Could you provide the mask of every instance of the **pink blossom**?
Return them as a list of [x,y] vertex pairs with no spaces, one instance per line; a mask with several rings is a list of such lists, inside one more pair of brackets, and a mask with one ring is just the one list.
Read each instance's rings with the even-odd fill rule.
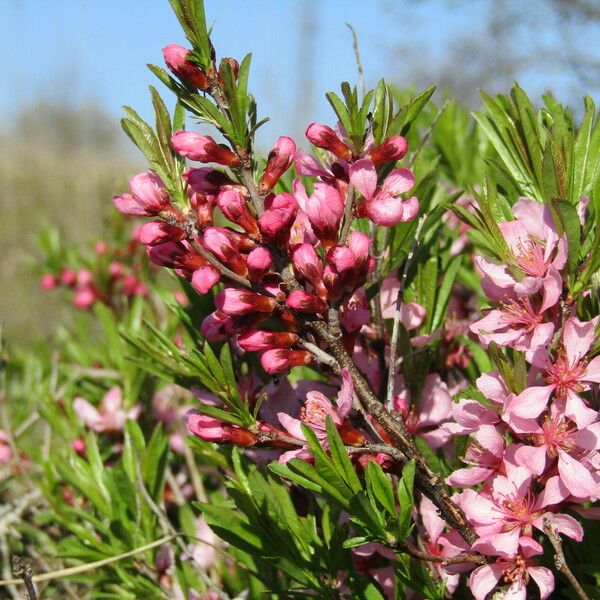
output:
[[312,144],[320,148],[326,149],[342,159],[347,160],[351,158],[352,152],[350,148],[341,140],[333,129],[325,125],[313,123],[306,129],[305,135]]
[[337,188],[325,183],[319,182],[314,184],[313,194],[309,197],[301,181],[296,179],[293,185],[294,196],[301,209],[307,216],[314,232],[325,247],[329,247],[337,242],[337,232],[344,210],[344,203]]
[[202,90],[208,89],[208,79],[205,73],[194,63],[186,58],[191,54],[188,49],[176,44],[170,44],[163,48],[163,54],[165,62],[170,70],[183,80],[188,82]]
[[260,189],[262,193],[266,193],[272,189],[278,180],[289,168],[293,162],[296,149],[296,144],[290,137],[282,136],[278,138],[274,147],[270,152],[267,159],[267,164],[260,182]]
[[304,366],[310,364],[313,358],[311,353],[305,350],[293,350],[281,348],[268,350],[261,355],[261,363],[266,372],[270,374],[279,373],[295,366]]
[[532,556],[540,553],[537,548],[524,547],[522,552],[511,557],[498,559],[495,563],[480,566],[472,572],[469,578],[469,587],[476,600],[485,600],[490,592],[499,584],[509,586],[503,593],[504,600],[526,600],[527,596],[526,588],[530,578],[534,580],[540,590],[540,600],[544,600],[554,591],[554,576],[551,570],[540,565]]
[[173,147],[177,153],[193,160],[205,163],[213,162],[219,164],[227,166],[235,166],[239,165],[240,161],[239,157],[230,150],[220,145],[211,137],[192,132],[182,130],[174,133],[171,139]]
[[532,363],[545,371],[544,378],[549,385],[528,388],[515,399],[509,406],[510,413],[522,418],[533,418],[541,414],[553,393],[564,408],[565,415],[576,422],[579,428],[584,428],[597,419],[598,412],[590,408],[579,394],[590,389],[590,383],[600,383],[600,356],[589,361],[585,358],[594,341],[598,317],[588,322],[579,321],[576,317],[570,317],[565,323],[562,341],[562,350],[554,361],[550,358],[546,349],[541,347],[533,354]]
[[0,464],[7,464],[12,458],[13,454],[11,446],[9,442],[9,438],[5,431],[0,430]]
[[45,274],[40,277],[40,285],[42,289],[46,290],[50,290],[55,289],[58,283],[57,279],[54,275],[50,274]]
[[97,432],[105,432],[112,433],[122,430],[127,419],[137,420],[141,411],[141,405],[136,405],[127,411],[122,409],[122,392],[121,388],[115,386],[109,390],[104,396],[98,408],[92,405],[82,397],[76,397],[73,402],[73,407],[76,413],[85,423],[88,428]]
[[[296,200],[292,194],[287,193],[283,193],[275,196],[265,203],[265,210],[258,220],[260,230],[263,235],[271,240],[279,241],[282,237],[286,238],[292,225],[294,219],[298,208]],[[282,240],[287,242],[287,239]]]
[[[475,257],[476,265],[483,274],[482,287],[487,296],[495,300],[502,300],[508,296],[528,296],[540,290],[546,278],[550,275],[550,267],[557,272],[563,268],[567,258],[565,237],[559,238],[548,207],[529,199],[521,198],[512,208],[517,220],[501,222],[498,225],[505,239],[511,254],[508,265],[500,265],[482,257]],[[515,267],[524,274],[525,278],[515,278],[510,268]]]
[[368,325],[371,321],[371,312],[366,297],[366,291],[361,286],[343,305],[340,314],[340,321],[345,331],[351,333],[360,330],[363,326]]
[[273,265],[273,259],[271,253],[265,247],[259,246],[253,250],[247,255],[246,260],[248,270],[250,278],[255,281],[259,281],[266,273],[270,271]]
[[400,222],[410,221],[417,215],[419,208],[418,200],[414,196],[405,201],[401,200],[400,196],[411,189],[415,183],[414,175],[407,169],[394,169],[387,176],[381,186],[377,188],[377,174],[373,162],[368,159],[359,159],[350,168],[350,182],[361,194],[365,200],[366,215],[375,223],[384,226],[392,226]]
[[113,197],[113,201],[115,206],[118,211],[126,215],[147,216],[151,216],[156,215],[170,207],[169,197],[163,182],[157,174],[152,171],[146,171],[131,178],[129,182],[131,193]]
[[303,290],[295,290],[289,294],[286,301],[290,307],[301,312],[312,313],[321,313],[325,311],[328,305],[319,297]]
[[264,312],[268,313],[278,306],[277,301],[273,298],[268,297],[251,291],[232,288],[226,288],[219,292],[215,298],[217,309],[228,315],[236,315],[247,314],[253,312]]
[[253,234],[258,233],[258,225],[255,219],[252,215],[248,207],[246,198],[237,190],[227,189],[223,189],[217,196],[217,203],[222,212],[229,220],[238,225],[248,233]]
[[193,561],[197,564],[204,570],[209,570],[215,564],[217,557],[217,551],[215,547],[219,540],[208,525],[203,517],[199,517],[196,521],[196,541],[187,549]]
[[[400,283],[396,276],[389,276],[384,279],[381,285],[380,292],[380,299],[382,311],[382,317],[385,319],[392,319],[395,315],[397,299]],[[400,309],[400,321],[407,331],[420,327],[425,317],[425,308],[416,302],[410,302],[408,303],[402,303]]]
[[211,265],[206,265],[196,270],[192,273],[191,280],[191,284],[198,293],[203,294],[207,294],[220,280],[221,275],[220,271]]
[[374,165],[378,165],[385,162],[397,161],[406,154],[408,147],[407,141],[404,137],[397,135],[389,138],[380,145],[374,148],[368,152],[368,155]]

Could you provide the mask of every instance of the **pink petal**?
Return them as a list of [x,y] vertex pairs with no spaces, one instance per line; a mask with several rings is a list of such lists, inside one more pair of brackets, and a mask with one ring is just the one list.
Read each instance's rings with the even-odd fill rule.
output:
[[555,586],[554,575],[548,568],[538,566],[536,567],[528,567],[527,571],[537,584],[540,590],[540,600],[545,600],[553,591]]
[[509,410],[517,416],[524,418],[533,418],[538,416],[546,407],[549,399],[556,386],[552,385],[547,386],[537,386],[528,388],[519,394],[510,404]]
[[565,415],[574,420],[578,428],[582,429],[587,427],[597,420],[598,416],[598,412],[588,407],[582,399],[573,390],[567,390],[567,398],[565,408]]
[[561,480],[559,476],[553,476],[548,479],[543,490],[537,499],[534,507],[536,511],[537,509],[558,504],[569,496],[569,491]]
[[598,383],[600,383],[600,355],[591,360],[588,364],[586,369],[581,379],[583,381]]
[[583,429],[577,431],[571,435],[571,440],[573,440],[578,448],[581,448],[589,451],[600,449],[600,422],[595,422]]
[[480,467],[472,467],[470,468],[464,468],[454,471],[445,481],[450,485],[458,487],[470,487],[483,482],[494,474],[494,470]]
[[518,220],[511,221],[506,221],[498,223],[498,225],[509,247],[517,249],[517,248],[525,246],[529,243],[529,235],[523,223]]
[[524,466],[536,475],[540,475],[544,472],[546,461],[546,445],[541,446],[522,446],[517,449],[515,453],[515,459],[518,464]]
[[520,528],[516,527],[509,531],[501,533],[495,533],[482,536],[476,540],[471,549],[485,554],[497,556],[505,556],[510,557],[515,555],[519,547]]
[[337,411],[342,419],[345,418],[352,408],[354,389],[351,377],[347,367],[341,370],[342,384],[337,400]]
[[85,423],[90,429],[97,431],[101,430],[102,418],[97,409],[86,400],[80,397],[76,397],[73,402],[73,407],[76,413]]
[[101,407],[102,412],[108,414],[112,414],[118,412],[121,407],[122,403],[122,392],[120,388],[116,386],[114,386],[106,393],[102,400]]
[[558,514],[546,513],[543,518],[549,517],[553,531],[563,534],[577,541],[581,541],[583,538],[584,532],[579,522],[571,516],[564,514]]
[[597,495],[598,487],[591,474],[583,465],[558,447],[559,458],[558,459],[558,470],[561,479],[572,495],[581,498],[586,498]]
[[419,204],[417,198],[413,196],[404,202],[399,198],[389,195],[385,195],[379,192],[374,198],[366,203],[366,208],[367,216],[376,224],[388,227],[411,220],[417,215],[419,208]]
[[367,159],[360,159],[351,165],[349,172],[350,183],[354,186],[367,201],[372,199],[375,193],[377,182],[377,175],[376,170],[371,160]]
[[445,526],[445,521],[440,517],[437,509],[433,503],[427,497],[423,496],[420,505],[420,511],[423,523],[424,526],[430,541],[435,543],[444,530]]
[[406,192],[413,188],[415,184],[415,178],[413,173],[409,169],[403,168],[399,168],[397,169],[393,169],[388,175],[383,183],[380,194],[387,196],[390,195],[397,196]]
[[545,240],[549,229],[548,225],[543,221],[544,211],[544,206],[535,200],[524,198],[520,198],[512,208],[513,214],[524,227],[528,234],[541,240]]
[[571,317],[566,321],[563,334],[563,341],[570,366],[576,366],[589,350],[594,340],[598,317],[588,322],[582,322],[575,317]]
[[492,564],[479,567],[472,572],[469,578],[469,587],[473,595],[476,600],[485,600],[487,596],[496,586],[503,573],[503,565],[499,564]]
[[508,391],[501,375],[497,372],[489,372],[481,375],[476,381],[476,386],[484,395],[488,399],[498,404],[503,404],[508,394]]
[[141,216],[148,214],[144,207],[138,202],[135,199],[131,194],[126,193],[118,196],[113,196],[113,202],[116,209],[124,215]]
[[563,288],[563,282],[559,272],[553,265],[550,265],[546,277],[544,278],[543,291],[543,299],[542,304],[539,310],[540,313],[544,312],[556,304],[559,300],[561,296]]
[[292,417],[286,413],[280,411],[277,415],[279,421],[284,428],[291,436],[300,440],[305,440],[304,434],[301,427],[301,421]]

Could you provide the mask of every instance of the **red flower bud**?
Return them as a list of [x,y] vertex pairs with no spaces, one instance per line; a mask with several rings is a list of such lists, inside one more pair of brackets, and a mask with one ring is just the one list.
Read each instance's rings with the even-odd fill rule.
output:
[[274,310],[278,304],[276,300],[251,291],[231,288],[226,288],[218,293],[215,298],[215,302],[218,309],[224,313],[233,316],[246,314],[254,312],[259,312],[268,313]]
[[384,141],[381,145],[375,148],[369,152],[369,156],[375,165],[387,162],[399,160],[401,158],[406,154],[408,147],[405,137],[399,136],[393,136]]
[[173,135],[171,140],[174,149],[181,155],[196,161],[207,163],[213,162],[219,164],[227,166],[235,166],[239,165],[240,161],[239,157],[230,150],[219,145],[216,142],[212,137],[198,134],[199,133],[184,131],[178,131]]
[[187,59],[190,53],[187,49],[182,46],[174,44],[170,44],[163,48],[163,54],[165,62],[170,70],[182,80],[190,83],[203,91],[208,89],[209,85],[208,79],[205,73],[200,69],[198,65]]
[[348,160],[352,157],[352,150],[341,140],[333,129],[327,126],[315,123],[312,123],[306,130],[305,135],[312,144],[320,148],[328,150],[341,159]]
[[286,332],[279,332],[259,330],[251,330],[239,336],[238,341],[239,346],[247,351],[258,351],[267,350],[275,348],[284,348],[294,345],[298,340],[298,336],[292,333]]
[[320,298],[303,290],[295,290],[288,295],[287,302],[288,306],[301,312],[312,313],[321,313],[325,311],[327,307],[326,303]]
[[265,351],[261,357],[261,363],[266,372],[270,374],[278,373],[286,370],[295,366],[309,365],[312,361],[312,355],[309,351],[303,350],[275,349]]
[[296,143],[290,138],[282,135],[277,141],[275,146],[268,155],[267,164],[260,183],[260,191],[265,194],[273,188],[278,180],[289,168],[293,162],[296,149]]

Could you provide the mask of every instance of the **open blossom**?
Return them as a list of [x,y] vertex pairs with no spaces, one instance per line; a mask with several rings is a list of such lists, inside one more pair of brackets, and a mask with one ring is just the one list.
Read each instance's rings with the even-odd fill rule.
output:
[[493,341],[501,346],[508,346],[531,354],[550,341],[555,329],[554,322],[550,320],[547,311],[556,305],[560,298],[562,291],[562,278],[556,269],[551,266],[541,288],[542,296],[539,301],[532,297],[506,299],[499,309],[492,309],[481,319],[475,322],[470,326],[470,330],[479,336],[484,343],[488,344]]
[[474,570],[469,577],[469,587],[476,600],[486,600],[490,592],[498,585],[508,586],[502,597],[506,600],[527,600],[527,586],[531,578],[539,588],[540,600],[545,600],[554,590],[554,577],[550,569],[541,566],[533,556],[541,554],[540,549],[533,545],[529,545],[525,542],[521,552],[510,557],[500,558],[496,562],[481,566]]
[[[306,442],[301,425],[303,423],[310,427],[314,432],[322,445],[327,446],[326,417],[331,417],[333,424],[337,427],[344,442],[348,444],[359,445],[365,441],[364,435],[345,421],[352,407],[352,400],[354,391],[352,381],[348,369],[342,369],[342,385],[335,405],[322,393],[318,391],[311,391],[307,393],[305,403],[301,410],[299,418],[295,418],[284,412],[280,412],[276,415],[284,429],[293,437],[301,441]],[[289,451],[281,455],[279,462],[286,462],[293,457],[304,458],[309,458],[311,453],[304,447],[298,450]]]
[[553,393],[563,408],[565,415],[576,422],[579,429],[589,425],[598,418],[598,412],[589,407],[579,394],[590,389],[590,383],[600,383],[600,356],[589,361],[585,358],[593,343],[598,317],[588,322],[579,321],[576,317],[571,317],[565,323],[562,340],[562,352],[558,352],[556,359],[552,360],[545,348],[539,348],[532,357],[534,365],[544,370],[544,379],[548,385],[528,388],[510,403],[508,409],[510,413],[522,418],[536,418],[546,407]]
[[[567,259],[566,238],[558,236],[548,207],[541,205],[538,201],[522,198],[513,206],[513,212],[517,219],[498,223],[510,251],[509,264],[501,265],[482,257],[475,257],[475,263],[484,276],[481,282],[483,290],[490,299],[502,300],[508,296],[527,296],[539,291],[548,276],[552,277],[551,270],[558,272],[564,267]],[[516,279],[510,268],[515,267],[525,276]]]
[[[400,283],[397,277],[393,276],[389,276],[384,279],[380,288],[380,299],[383,319],[394,319],[398,294],[400,287]],[[420,327],[425,317],[425,308],[416,302],[410,302],[408,303],[402,303],[400,309],[400,321],[407,331]]]
[[377,188],[377,173],[373,162],[368,159],[360,159],[350,166],[350,183],[358,190],[365,200],[365,208],[366,216],[375,223],[384,226],[392,226],[398,223],[412,220],[418,214],[419,203],[414,195],[405,201],[399,197],[414,187],[415,181],[414,176],[410,170],[403,168],[392,170],[386,177],[381,186]]
[[[504,466],[506,475],[497,475],[485,489],[478,491],[467,489],[459,497],[459,504],[473,525],[479,537],[473,545],[472,549],[489,555],[512,557],[518,553],[524,537],[534,543],[532,536],[534,527],[543,531],[543,516],[547,511],[547,507],[558,503],[564,499],[564,495],[560,492],[560,485],[556,477],[549,479],[542,493],[536,494],[533,490],[533,474],[527,468],[505,461]],[[556,530],[578,541],[582,540],[583,532],[579,523],[567,514],[552,514],[552,522]]]
[[136,405],[127,411],[122,408],[122,392],[121,388],[115,386],[109,390],[104,396],[99,407],[95,407],[82,397],[75,398],[73,402],[73,407],[76,413],[85,423],[89,429],[98,432],[105,432],[112,433],[122,430],[127,419],[135,420],[139,417],[141,410],[141,405]]

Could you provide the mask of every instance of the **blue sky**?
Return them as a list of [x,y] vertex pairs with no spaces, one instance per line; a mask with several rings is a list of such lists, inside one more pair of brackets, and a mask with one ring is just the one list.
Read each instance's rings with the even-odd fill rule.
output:
[[[357,30],[367,84],[373,85],[382,76],[400,82],[404,81],[407,70],[401,56],[394,56],[392,50],[400,44],[409,44],[433,59],[442,53],[446,43],[459,33],[476,27],[483,19],[488,3],[481,0],[457,1],[322,0],[206,0],[207,18],[214,26],[213,40],[219,55],[240,58],[250,51],[254,54],[250,86],[258,101],[260,115],[273,117],[261,135],[266,145],[279,134],[301,132],[309,121],[333,122],[332,114],[324,97],[325,92],[337,88],[343,79],[355,83],[357,78],[350,32],[344,24],[350,22]],[[159,84],[145,66],[149,61],[162,65],[161,47],[169,43],[186,43],[166,0],[0,0],[0,52],[4,82],[0,89],[0,122],[5,121],[21,106],[41,96],[76,105],[92,101],[104,108],[117,120],[123,104],[132,105],[147,119],[151,114],[147,86],[151,83]],[[315,38],[314,53],[303,54],[300,36],[303,7],[314,7]],[[308,90],[303,85],[303,80],[312,82]],[[164,96],[169,102],[171,94],[165,90]]]

